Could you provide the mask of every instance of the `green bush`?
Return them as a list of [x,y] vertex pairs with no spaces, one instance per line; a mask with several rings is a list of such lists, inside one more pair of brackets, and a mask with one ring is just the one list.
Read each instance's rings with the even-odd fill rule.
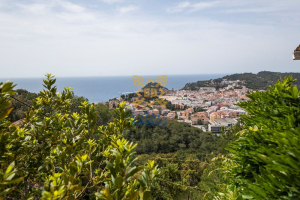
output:
[[253,92],[247,96],[253,101],[242,102],[238,105],[246,109],[249,114],[242,117],[242,122],[244,125],[245,130],[240,132],[240,137],[234,142],[230,146],[229,150],[231,154],[224,163],[226,172],[225,174],[229,180],[227,193],[220,194],[220,198],[230,199],[230,192],[233,199],[299,199],[300,195],[300,145],[299,141],[300,127],[300,99],[299,97],[300,93],[296,86],[292,86],[293,81],[291,76],[282,81],[272,86],[265,92]]
[[39,97],[33,100],[32,107],[26,115],[22,126],[16,126],[6,119],[8,115],[12,110],[10,96],[14,95],[12,83],[8,82],[0,85],[0,191],[0,199],[13,199],[17,198],[26,199],[124,199],[151,199],[150,191],[159,171],[152,160],[144,166],[135,166],[136,157],[134,149],[136,145],[125,140],[121,134],[133,124],[129,112],[125,108],[125,103],[121,103],[115,111],[118,118],[104,126],[97,126],[97,113],[94,106],[84,102],[80,105],[80,113],[72,112],[70,106],[72,94],[70,88],[65,88],[61,93],[57,93],[57,88],[54,86],[56,79],[48,73],[43,85],[45,89],[39,93]]

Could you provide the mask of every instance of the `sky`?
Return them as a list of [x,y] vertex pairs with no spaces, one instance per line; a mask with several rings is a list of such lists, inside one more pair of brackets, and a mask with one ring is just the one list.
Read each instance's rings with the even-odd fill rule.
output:
[[193,1],[161,0],[56,0],[0,0],[0,78],[17,77],[43,77],[47,72],[59,77],[100,76],[146,75],[215,74],[225,74],[251,72],[256,73],[263,70],[281,72],[300,72],[300,61],[292,61],[292,52],[300,43],[300,0],[197,0]]

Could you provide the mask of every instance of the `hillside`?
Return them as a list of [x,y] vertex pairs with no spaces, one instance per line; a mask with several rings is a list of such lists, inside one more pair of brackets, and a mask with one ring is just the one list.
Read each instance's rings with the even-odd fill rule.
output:
[[266,71],[262,71],[256,74],[251,73],[235,74],[225,76],[221,78],[215,79],[213,81],[209,80],[204,81],[200,81],[192,83],[187,83],[184,87],[183,89],[188,90],[197,90],[201,87],[213,87],[220,88],[225,86],[227,85],[220,85],[222,79],[226,79],[229,81],[240,80],[245,82],[245,86],[250,89],[259,90],[266,90],[269,86],[275,84],[278,80],[282,80],[285,78],[283,77],[291,76],[295,79],[297,79],[297,81],[293,84],[299,87],[300,85],[300,73],[286,73],[274,72]]
[[154,88],[155,88],[158,92],[160,88],[161,88],[165,90],[169,90],[167,88],[161,85],[156,82],[152,83],[154,82],[150,82],[146,84],[142,89],[143,90],[147,88],[151,88],[149,89]]

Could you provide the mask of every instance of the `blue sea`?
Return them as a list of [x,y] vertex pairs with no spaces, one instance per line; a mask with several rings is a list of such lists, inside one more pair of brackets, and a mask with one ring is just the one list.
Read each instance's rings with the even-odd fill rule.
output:
[[[104,77],[57,77],[56,86],[57,84],[58,91],[62,91],[65,86],[73,88],[75,95],[79,96],[83,96],[89,99],[89,102],[93,103],[96,102],[105,102],[116,97],[120,97],[121,93],[125,93],[138,91],[136,90],[142,86],[135,86],[133,83],[132,76],[108,76]],[[168,79],[165,87],[169,89],[173,89],[175,90],[182,89],[186,83],[190,83],[195,82],[201,80],[208,80],[222,77],[227,74],[203,74],[201,75],[168,75]],[[0,82],[4,82],[8,80],[13,82],[17,84],[16,89],[25,89],[30,92],[38,93],[39,91],[43,90],[43,78],[7,78],[9,79],[0,78]],[[143,76],[143,84],[146,85],[146,81],[150,78],[155,81],[158,76],[152,75],[154,76]]]

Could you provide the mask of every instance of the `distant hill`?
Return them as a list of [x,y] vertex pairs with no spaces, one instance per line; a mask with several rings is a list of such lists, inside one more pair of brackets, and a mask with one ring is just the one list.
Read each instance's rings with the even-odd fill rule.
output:
[[[158,90],[161,88],[167,90],[169,90],[167,88],[162,86],[159,84],[156,82],[152,83],[154,82],[150,82],[146,84],[142,89],[149,88],[156,88]],[[157,86],[156,87],[157,84],[159,85]]]
[[225,86],[220,86],[222,79],[226,79],[229,81],[237,80],[244,81],[247,88],[257,90],[265,90],[271,85],[275,84],[278,80],[282,80],[287,76],[292,76],[293,78],[298,80],[293,84],[298,86],[299,89],[300,87],[300,73],[286,73],[274,72],[266,71],[262,71],[256,74],[251,73],[235,74],[225,76],[221,78],[210,80],[194,82],[195,83],[187,83],[183,89],[186,90],[197,90],[201,87],[214,87],[219,88]]
[[[141,89],[139,92],[139,93],[141,96],[141,98],[145,98],[147,101],[154,100],[161,94],[161,90],[159,89],[163,89],[166,92],[168,90],[167,88],[160,85],[156,86],[157,84],[157,82],[150,82],[148,83],[142,88]],[[139,96],[135,93],[129,93],[126,95],[121,95],[121,98],[123,98],[123,100],[128,101],[132,101],[132,98],[138,97]],[[144,91],[144,89],[150,89],[149,91],[151,94],[151,89],[156,89],[156,95],[158,96],[153,96],[151,97],[145,96]]]
[[169,90],[167,88],[162,86],[156,82],[152,83],[153,82],[150,82],[146,84],[141,90],[140,94],[145,98],[149,100],[152,100],[156,98],[157,97],[151,98],[152,97],[146,98],[144,93],[145,91],[145,89],[149,88],[149,90],[150,88],[149,92],[153,91],[150,89],[155,89],[156,90],[158,97],[161,93],[160,89],[163,89],[165,91]]

